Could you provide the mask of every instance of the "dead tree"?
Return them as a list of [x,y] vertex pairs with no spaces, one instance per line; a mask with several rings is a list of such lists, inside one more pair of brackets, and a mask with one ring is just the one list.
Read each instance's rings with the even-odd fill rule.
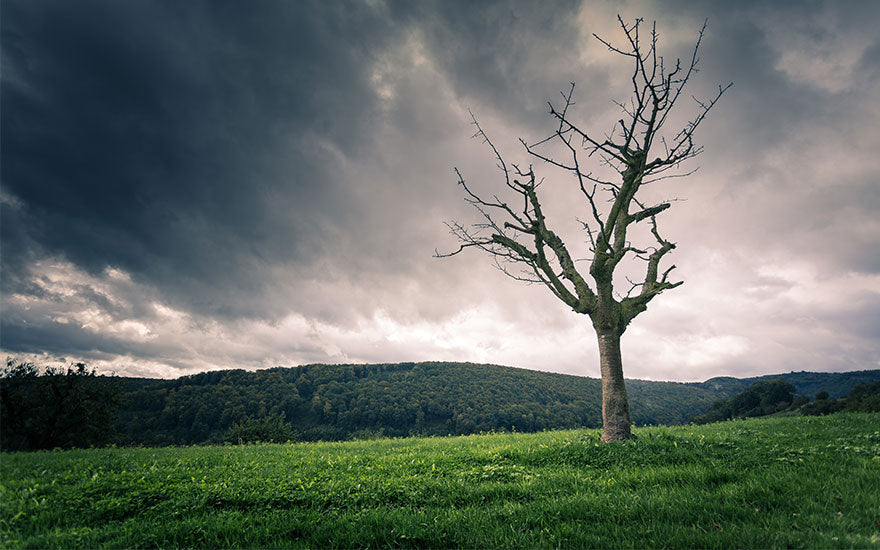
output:
[[[580,220],[589,242],[589,255],[580,264],[546,218],[538,195],[541,184],[531,163],[527,169],[507,162],[471,113],[477,136],[489,146],[500,170],[505,193],[516,200],[505,200],[501,195],[481,196],[469,185],[456,167],[455,172],[469,202],[479,211],[482,221],[468,226],[453,222],[447,224],[460,243],[459,249],[435,257],[453,256],[470,247],[489,253],[501,271],[520,281],[543,284],[573,311],[590,316],[598,338],[602,385],[603,441],[624,440],[631,436],[629,411],[622,367],[620,338],[631,321],[660,293],[683,284],[669,279],[674,266],[661,268],[661,260],[677,246],[662,236],[656,218],[671,207],[671,202],[645,203],[638,193],[643,187],[660,180],[686,176],[695,172],[681,169],[683,163],[701,153],[702,148],[694,144],[694,132],[730,85],[720,86],[711,99],[699,100],[694,96],[696,115],[673,134],[663,128],[692,76],[697,72],[698,54],[706,24],[701,28],[690,61],[667,66],[657,51],[656,23],[652,28],[646,50],[640,38],[641,18],[629,25],[617,17],[625,39],[620,47],[593,34],[610,51],[625,57],[632,63],[631,95],[627,101],[616,103],[623,115],[609,133],[598,135],[583,129],[570,119],[575,86],[573,82],[559,105],[548,103],[555,130],[547,137],[531,144],[520,140],[528,157],[563,172],[577,185],[586,213],[585,220]],[[624,260],[645,263],[642,282],[632,282],[624,295],[614,290],[614,273]],[[637,246],[630,241],[628,232],[640,223],[648,224],[653,241]],[[586,168],[591,161],[611,176],[601,176]],[[577,265],[590,265],[586,273]]]

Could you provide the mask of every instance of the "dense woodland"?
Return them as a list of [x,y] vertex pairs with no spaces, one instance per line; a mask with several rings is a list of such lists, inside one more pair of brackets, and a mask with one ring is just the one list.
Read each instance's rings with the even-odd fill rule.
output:
[[[113,443],[120,445],[176,445],[248,441],[333,440],[387,436],[467,434],[488,431],[529,431],[601,426],[600,381],[596,379],[489,365],[461,363],[404,363],[372,365],[312,365],[255,371],[233,370],[209,372],[171,380],[96,376],[82,369],[38,377],[36,368],[8,365],[0,385],[2,449],[31,449]],[[691,384],[627,380],[634,424],[681,424],[709,410],[716,400],[734,395],[757,379],[722,378]],[[820,387],[835,397],[848,392],[854,385],[880,380],[880,370],[848,373],[790,373],[771,377],[787,380],[802,394]],[[72,396],[86,386],[105,403],[120,403],[119,407],[95,406],[99,414],[81,415],[84,406]],[[44,424],[56,431],[27,439],[17,434],[21,429],[38,430]],[[47,407],[57,401],[53,396],[66,391],[68,405]],[[67,426],[65,433],[86,435],[57,439],[59,425]]]
[[880,381],[854,385],[846,396],[832,400],[828,391],[819,391],[812,402],[808,396],[796,394],[797,388],[792,384],[783,380],[775,380],[759,380],[754,382],[739,394],[716,401],[706,412],[691,419],[693,423],[702,424],[740,418],[758,417],[779,414],[822,415],[841,411],[864,412],[880,412]]
[[[595,379],[487,365],[448,363],[405,363],[386,365],[314,365],[249,372],[240,370],[210,372],[167,381],[125,379],[127,405],[121,410],[118,425],[119,441],[125,444],[186,444],[208,441],[249,419],[283,416],[302,440],[363,438],[379,435],[394,436],[463,434],[503,430],[527,431],[601,425],[601,382]],[[718,395],[703,388],[674,383],[631,381],[632,413],[636,424],[677,424],[706,409]]]
[[0,450],[28,450],[61,447],[85,447],[113,442],[115,435],[113,420],[122,402],[121,382],[113,377],[98,376],[94,370],[81,363],[73,364],[66,368],[49,368],[42,371],[32,364],[8,362],[0,374]]

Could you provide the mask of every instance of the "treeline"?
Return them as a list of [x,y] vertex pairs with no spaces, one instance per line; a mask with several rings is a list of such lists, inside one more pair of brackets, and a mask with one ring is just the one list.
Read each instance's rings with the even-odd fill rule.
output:
[[41,372],[34,364],[8,361],[0,376],[0,450],[25,450],[74,447],[85,447],[113,442],[115,416],[121,403],[121,385],[118,379],[100,376],[80,362],[65,368],[49,368]]
[[[255,371],[233,370],[209,372],[169,380],[97,376],[83,365],[39,374],[35,366],[8,364],[0,379],[1,445],[4,450],[100,445],[104,444],[156,446],[232,442],[337,440],[386,436],[467,434],[488,431],[529,431],[601,426],[601,382],[596,379],[489,365],[462,363],[410,363],[367,365],[312,365]],[[627,380],[633,422],[638,425],[680,424],[706,412],[731,385],[718,389],[699,384]],[[874,371],[876,380],[880,380],[880,371]]]
[[[87,376],[94,387],[118,389],[113,398],[101,397],[106,404],[121,403],[119,408],[96,404],[97,416],[106,422],[100,426],[100,437],[71,439],[19,437],[16,433],[47,421],[56,414],[45,411],[51,398],[12,377],[0,381],[1,386],[10,390],[3,395],[3,402],[30,401],[31,407],[12,407],[20,411],[38,411],[25,421],[0,422],[9,437],[2,441],[3,449],[28,449],[105,444],[158,446],[229,442],[305,440],[335,440],[389,436],[466,434],[488,431],[532,431],[601,426],[601,381],[580,377],[497,366],[456,363],[403,363],[372,365],[313,365],[255,371],[233,370],[210,372],[168,380]],[[635,424],[679,424],[708,407],[716,395],[704,389],[676,383],[631,380],[627,382]],[[33,388],[48,388],[62,381],[54,370],[37,380],[35,367],[27,366]],[[82,420],[92,435],[97,432],[94,418]],[[68,415],[68,422],[75,422],[76,414]]]
[[[299,440],[332,440],[388,436],[466,434],[500,430],[531,431],[601,425],[601,382],[594,379],[496,366],[454,363],[402,363],[374,365],[311,365],[293,368],[276,368],[253,372],[238,370],[212,372],[183,377],[173,381],[131,380],[126,381],[126,405],[120,412],[118,427],[121,444],[166,445],[237,439],[227,431],[255,425],[256,419],[281,417],[290,424]],[[633,420],[638,424],[676,424],[705,409],[716,396],[709,391],[674,383],[629,381]]]
[[796,395],[797,388],[792,384],[783,380],[758,380],[737,395],[714,402],[708,411],[691,419],[693,423],[702,424],[740,418],[758,417],[781,413],[808,415],[822,415],[846,410],[857,412],[880,412],[880,381],[864,384],[857,384],[850,389],[847,396],[836,399],[829,399],[830,393],[824,390],[817,393],[814,402],[806,395]]

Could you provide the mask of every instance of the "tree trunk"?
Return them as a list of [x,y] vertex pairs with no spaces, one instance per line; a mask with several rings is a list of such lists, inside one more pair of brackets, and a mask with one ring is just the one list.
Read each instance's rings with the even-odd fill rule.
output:
[[620,335],[613,331],[597,332],[599,349],[602,386],[602,405],[603,433],[601,438],[602,442],[625,440],[631,437],[629,412],[625,384],[623,374],[620,347]]

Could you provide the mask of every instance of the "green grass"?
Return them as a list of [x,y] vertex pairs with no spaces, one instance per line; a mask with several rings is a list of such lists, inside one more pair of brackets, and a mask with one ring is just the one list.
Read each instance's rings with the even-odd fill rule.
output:
[[637,440],[603,446],[596,430],[334,443],[215,447],[103,449],[0,454],[0,546],[5,547],[499,547],[645,547],[756,548],[779,547],[836,548],[880,548],[880,414],[839,414],[826,417],[756,419],[701,426],[643,428],[636,430]]

